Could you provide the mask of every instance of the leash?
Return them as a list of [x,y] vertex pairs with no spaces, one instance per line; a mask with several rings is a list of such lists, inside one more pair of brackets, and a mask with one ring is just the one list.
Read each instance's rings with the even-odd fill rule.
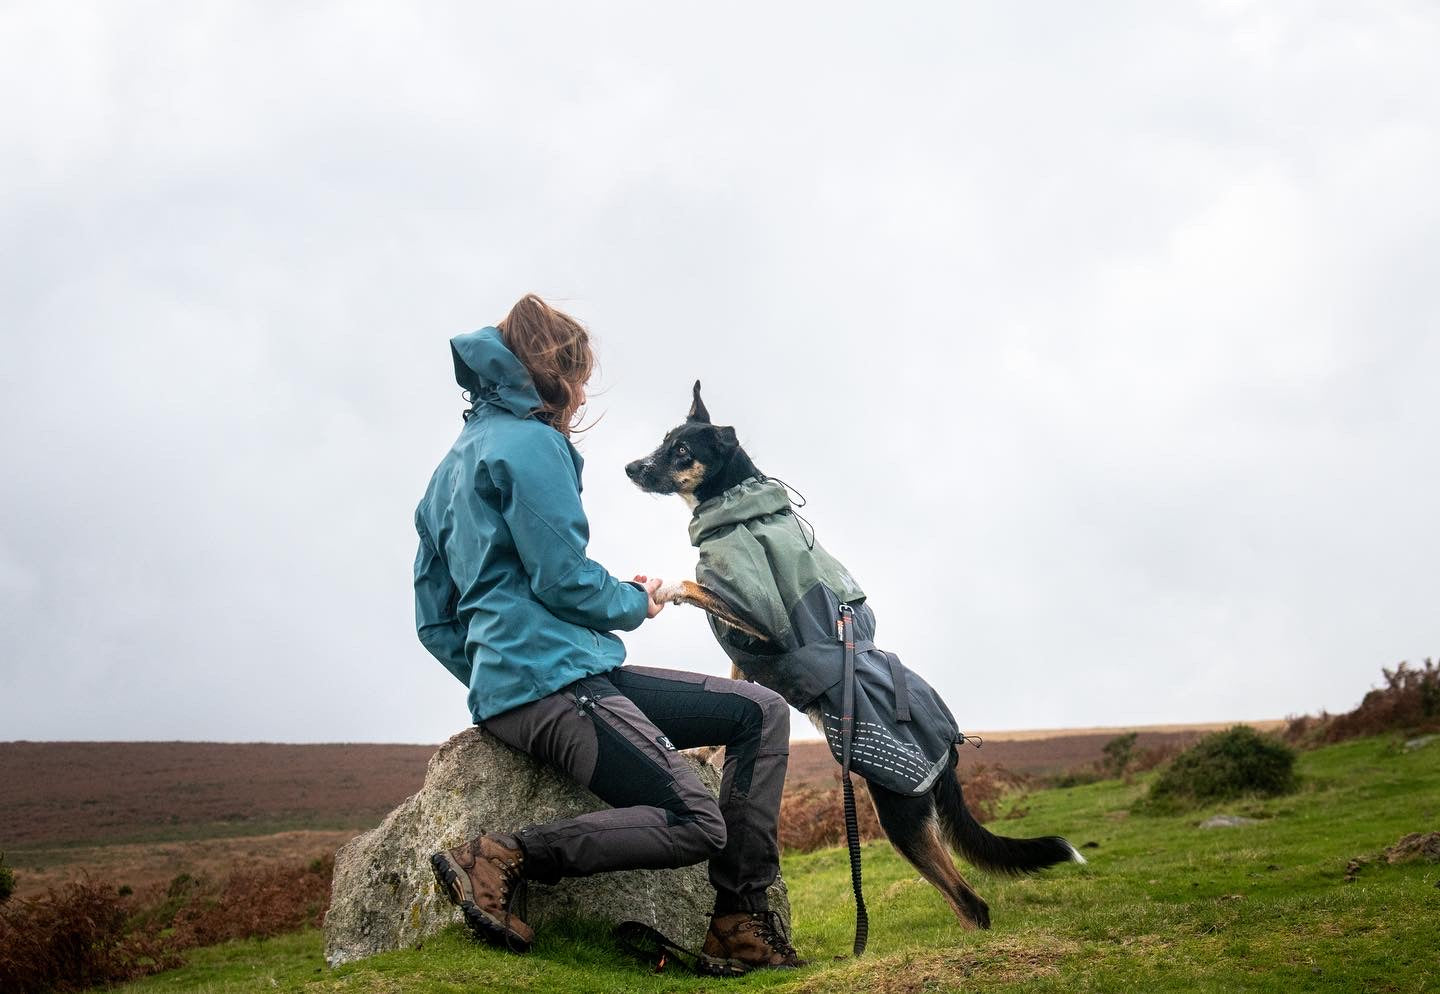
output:
[[649,925],[639,921],[630,920],[618,923],[612,931],[612,936],[624,950],[650,966],[655,974],[662,973],[672,962],[698,974],[699,953],[681,945]]
[[[721,976],[703,962],[707,959],[703,953],[689,948],[670,938],[653,926],[637,920],[624,920],[613,926],[611,935],[624,951],[635,957],[657,974],[662,973],[672,964],[676,964],[698,975]],[[772,909],[763,912],[764,928],[789,947],[787,929],[782,928],[777,913]]]
[[856,904],[856,923],[853,947],[853,954],[858,957],[864,952],[868,941],[868,917],[862,891],[861,856],[857,813],[850,768],[854,720],[855,650],[853,607],[843,603],[840,607],[839,628],[844,647],[842,711],[840,724],[842,751],[841,757],[844,816],[853,890]]

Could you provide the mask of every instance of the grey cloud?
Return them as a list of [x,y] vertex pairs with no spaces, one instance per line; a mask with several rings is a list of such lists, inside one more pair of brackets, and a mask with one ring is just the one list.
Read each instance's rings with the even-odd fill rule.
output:
[[[716,418],[736,424],[760,466],[804,490],[822,538],[870,591],[885,643],[939,685],[969,729],[1249,718],[1353,704],[1384,663],[1438,653],[1435,403],[1440,146],[1435,12],[1421,3],[1322,18],[1300,10],[1218,2],[1168,9],[773,7],[726,14],[645,7],[223,7],[180,13],[13,5],[0,14],[6,59],[0,243],[0,416],[0,737],[436,740],[466,721],[462,690],[413,639],[409,582],[412,505],[460,422],[445,338],[495,319],[524,290],[552,296],[590,323],[602,347],[601,425],[583,441],[594,555],[620,575],[689,573],[684,506],[639,495],[619,471],[682,413],[697,375]],[[700,617],[676,608],[627,639],[633,662],[724,671]]]

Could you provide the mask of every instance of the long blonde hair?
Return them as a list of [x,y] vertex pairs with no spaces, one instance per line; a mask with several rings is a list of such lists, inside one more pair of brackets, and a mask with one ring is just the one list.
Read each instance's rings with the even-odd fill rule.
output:
[[576,319],[552,307],[535,294],[527,294],[518,301],[498,325],[503,341],[529,371],[543,404],[536,416],[568,437],[573,433],[587,429],[577,427],[576,421],[584,402],[584,387],[597,364],[586,328]]

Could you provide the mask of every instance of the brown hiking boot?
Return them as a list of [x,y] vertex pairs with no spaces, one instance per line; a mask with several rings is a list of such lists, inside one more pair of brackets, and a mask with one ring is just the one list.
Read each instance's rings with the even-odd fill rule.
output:
[[456,848],[432,855],[430,860],[437,882],[450,901],[461,908],[467,925],[479,939],[518,952],[526,952],[535,938],[533,930],[508,909],[517,885],[522,882],[523,851],[505,844],[492,835],[482,835]]
[[712,914],[710,927],[704,941],[698,963],[701,972],[717,976],[737,976],[758,968],[792,968],[806,965],[783,935],[778,917],[773,911],[757,912],[743,912]]

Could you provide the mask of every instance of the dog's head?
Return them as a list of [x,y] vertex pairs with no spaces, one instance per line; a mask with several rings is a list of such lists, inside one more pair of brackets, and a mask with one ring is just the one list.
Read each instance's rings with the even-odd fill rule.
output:
[[650,455],[630,463],[625,468],[630,479],[643,491],[661,494],[677,494],[692,498],[707,480],[714,480],[740,447],[733,427],[713,425],[701,397],[701,383],[697,380],[694,385],[692,405],[683,423],[667,432],[660,444]]

